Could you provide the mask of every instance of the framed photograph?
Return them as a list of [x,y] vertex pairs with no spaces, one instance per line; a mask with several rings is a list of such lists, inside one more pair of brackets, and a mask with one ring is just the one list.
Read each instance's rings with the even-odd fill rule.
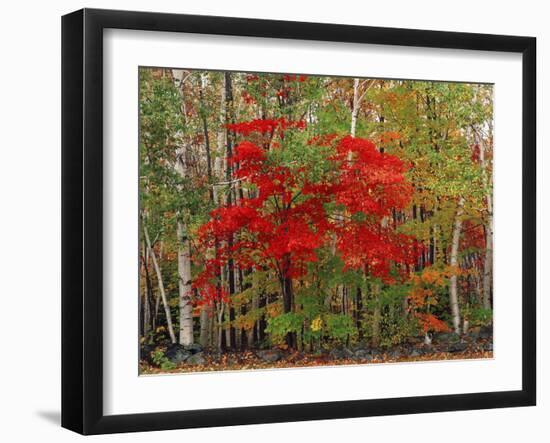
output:
[[536,405],[536,322],[535,38],[232,18],[84,9],[62,17],[62,201],[62,426],[83,434],[93,434]]

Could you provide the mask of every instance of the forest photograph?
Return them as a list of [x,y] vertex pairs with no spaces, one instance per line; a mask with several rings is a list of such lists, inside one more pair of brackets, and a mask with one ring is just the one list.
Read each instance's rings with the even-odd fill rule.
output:
[[139,222],[139,374],[152,374],[376,364],[493,358],[493,84],[434,81],[139,67]]

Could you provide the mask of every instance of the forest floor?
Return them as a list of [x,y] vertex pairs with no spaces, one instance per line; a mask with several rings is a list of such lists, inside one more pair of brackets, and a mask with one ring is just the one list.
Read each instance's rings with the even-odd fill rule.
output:
[[452,334],[439,334],[430,345],[426,345],[419,339],[387,349],[374,349],[366,345],[357,344],[349,347],[340,346],[323,352],[311,353],[276,349],[215,352],[202,349],[196,345],[187,349],[180,345],[169,345],[157,348],[163,350],[166,359],[171,362],[167,366],[161,367],[150,358],[155,351],[150,347],[142,350],[142,357],[140,363],[140,375],[153,374],[221,371],[263,369],[370,364],[471,359],[484,359],[493,357],[492,334],[478,334],[459,337]]

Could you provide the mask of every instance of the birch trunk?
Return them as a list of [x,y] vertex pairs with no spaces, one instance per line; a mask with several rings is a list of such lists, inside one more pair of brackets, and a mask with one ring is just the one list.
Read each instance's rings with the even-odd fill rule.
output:
[[[235,123],[235,118],[234,111],[232,77],[230,72],[224,72],[224,79],[226,106],[226,124],[231,123]],[[233,169],[229,161],[233,154],[233,148],[234,136],[227,127],[226,130],[226,180],[230,183],[233,179]],[[235,309],[231,304],[228,308],[228,315],[229,325],[226,339],[228,348],[234,348],[236,344],[236,332],[233,323],[235,319]],[[229,258],[227,266],[228,270],[228,290],[230,299],[235,293],[235,267],[233,259]],[[227,206],[232,206],[236,198],[234,189],[230,187],[227,197]],[[229,248],[233,247],[233,239],[231,236],[228,241]]]
[[[464,210],[464,198],[460,197],[455,217],[453,229],[451,250],[450,265],[456,269],[458,266],[458,255],[459,243],[462,226],[462,217]],[[458,277],[454,272],[450,279],[450,304],[454,330],[455,334],[460,334],[460,312],[458,300]]]
[[[178,270],[179,304],[180,317],[179,324],[179,343],[185,346],[191,345],[194,341],[193,332],[192,280],[191,267],[191,247],[187,232],[187,227],[182,221],[182,213],[179,211],[177,225],[178,253]],[[184,146],[177,149],[177,159],[174,167],[176,171],[182,178],[187,178],[189,173],[188,166],[188,155],[186,147]],[[173,69],[172,74],[182,98],[184,97],[184,86],[186,81],[192,74],[182,70]],[[182,107],[182,114],[185,122],[186,113]],[[186,101],[182,100],[182,106]]]
[[142,334],[148,341],[151,330],[151,312],[152,288],[151,281],[149,273],[149,258],[148,249],[145,244],[145,242],[142,242],[144,276],[145,284],[145,291],[143,295],[143,329]]
[[493,264],[493,206],[492,201],[491,186],[489,186],[489,175],[484,142],[480,140],[479,144],[480,156],[480,161],[482,169],[482,177],[487,207],[487,219],[485,225],[485,238],[486,244],[484,260],[483,281],[483,305],[485,309],[491,309],[492,270]]
[[[228,350],[232,348],[232,343],[231,326],[227,326],[225,329],[225,346]],[[225,311],[224,316],[224,322],[229,325],[231,324],[231,318],[229,310],[232,308],[228,307]]]
[[217,314],[217,348],[219,352],[222,352],[223,348],[223,332],[224,334],[223,323],[224,311],[225,307],[223,302],[220,302]]
[[184,227],[182,223],[178,221],[177,230],[177,234],[179,242],[178,255],[179,296],[180,321],[179,324],[179,343],[185,346],[193,345],[193,317],[192,294],[192,286],[190,244]]
[[[484,261],[483,288],[483,305],[485,309],[490,309],[491,307],[492,272],[493,262],[493,218],[492,213],[488,217],[485,233],[486,239],[486,247]],[[492,196],[487,196],[488,200],[490,200]],[[491,206],[488,202],[488,207]],[[492,209],[488,210],[492,212]]]
[[211,333],[210,329],[211,325],[211,310],[210,306],[205,305],[201,307],[200,318],[200,343],[203,348],[207,348],[210,344],[210,339]]
[[148,233],[145,225],[143,222],[143,227],[144,235],[149,253],[152,260],[155,271],[157,275],[159,290],[162,300],[165,312],[167,324],[168,329],[170,337],[172,343],[176,343],[176,337],[174,331],[170,310],[167,299],[164,286],[163,281],[161,270],[157,260],[156,255],[152,247]]
[[[220,103],[217,136],[216,156],[214,157],[213,170],[214,182],[220,180],[225,174],[226,167],[225,163],[226,159],[226,131],[225,127],[226,121],[226,98],[225,75],[224,77],[220,92]],[[223,302],[216,303],[215,314],[215,318],[212,311],[212,320],[210,323],[212,331],[212,345],[221,352],[223,345],[223,330],[222,326],[224,313],[224,306]],[[214,185],[212,195],[215,207],[225,204],[223,191],[220,194],[220,189],[218,185]],[[220,266],[220,286],[224,286],[223,278],[224,272],[224,267]]]
[[360,107],[359,84],[359,79],[355,77],[354,81],[353,92],[353,101],[351,119],[351,124],[350,133],[352,137],[355,137],[356,131],[356,127],[358,114]]
[[[221,96],[220,100],[219,117],[218,123],[219,128],[217,134],[217,154],[214,159],[213,169],[214,177],[218,180],[223,177],[226,167],[225,163],[226,159],[226,131],[225,126],[227,122],[226,109],[227,104],[226,100],[225,76],[220,92]],[[217,205],[223,202],[218,194],[219,190],[219,186],[214,186],[213,189],[214,202]]]
[[[213,178],[212,157],[206,108],[205,95],[205,91],[208,84],[208,74],[202,73],[200,79],[200,84],[201,84],[199,92],[200,106],[200,114],[203,128],[208,179],[209,187],[209,199],[214,207],[216,203],[216,198],[213,184],[214,182]],[[205,348],[209,346],[210,336],[210,306],[204,303],[200,308],[200,344]],[[207,252],[207,258],[210,259],[218,254],[210,248]]]

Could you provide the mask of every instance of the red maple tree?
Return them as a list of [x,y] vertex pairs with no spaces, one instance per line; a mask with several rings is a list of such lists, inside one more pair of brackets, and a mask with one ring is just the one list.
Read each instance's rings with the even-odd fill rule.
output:
[[410,237],[397,233],[384,222],[394,208],[404,208],[411,198],[412,188],[405,178],[407,167],[399,158],[378,151],[373,143],[368,140],[351,137],[318,137],[308,142],[316,146],[326,144],[331,148],[326,159],[331,169],[319,180],[312,180],[306,166],[278,164],[270,156],[270,149],[284,149],[281,143],[265,143],[267,137],[270,141],[277,133],[283,140],[286,130],[304,130],[306,123],[282,120],[256,120],[231,125],[231,131],[248,138],[236,146],[233,155],[229,160],[234,172],[235,182],[251,191],[231,204],[211,211],[210,220],[199,228],[199,243],[201,248],[215,250],[215,256],[206,260],[202,271],[194,282],[202,300],[208,302],[218,298],[227,299],[227,294],[219,284],[220,268],[230,262],[242,269],[272,269],[278,275],[283,296],[284,312],[291,312],[293,293],[292,280],[307,274],[307,264],[318,260],[317,252],[335,239],[336,251],[345,263],[346,268],[367,269],[371,276],[389,279],[393,263],[413,264],[415,259],[415,241]]

